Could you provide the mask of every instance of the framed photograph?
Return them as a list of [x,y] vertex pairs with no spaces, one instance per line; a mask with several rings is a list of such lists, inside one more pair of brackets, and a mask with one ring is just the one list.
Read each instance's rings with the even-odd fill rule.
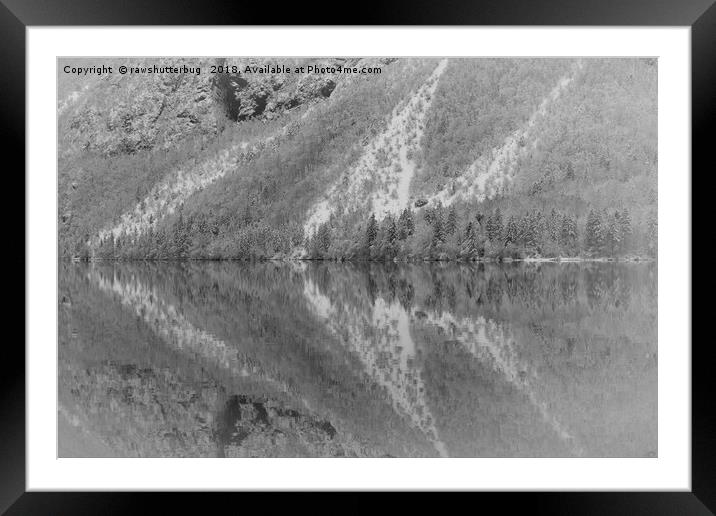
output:
[[713,119],[716,9],[710,0],[654,3],[473,2],[468,6],[363,6],[352,27],[279,14],[268,22],[256,7],[160,2],[124,8],[104,2],[2,2],[3,153],[19,158],[25,195],[24,253],[25,345],[8,344],[14,351],[4,381],[0,510],[12,514],[136,511],[138,501],[118,491],[410,491],[531,492],[505,506],[552,514],[598,513],[711,514],[716,502],[708,346],[691,344],[691,169],[706,163],[706,127]]

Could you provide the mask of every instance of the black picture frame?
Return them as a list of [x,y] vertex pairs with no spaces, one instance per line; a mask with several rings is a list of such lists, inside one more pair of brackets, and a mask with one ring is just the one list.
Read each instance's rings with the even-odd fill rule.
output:
[[[9,212],[16,215],[6,220],[12,249],[3,258],[8,269],[26,267],[25,229],[17,222],[19,210],[24,214],[24,197],[17,194],[20,188],[25,193],[25,88],[26,30],[27,26],[137,25],[247,25],[335,24],[342,19],[328,20],[325,13],[336,12],[334,3],[314,2],[299,9],[267,9],[265,4],[253,2],[216,3],[209,0],[122,0],[0,0],[0,111],[2,118],[0,142],[6,178],[17,181],[11,197],[23,205]],[[712,0],[493,0],[442,2],[395,0],[390,2],[369,0],[356,5],[349,20],[358,25],[521,25],[691,26],[692,53],[692,168],[705,175],[712,162],[708,127],[713,125],[716,108],[716,6]],[[710,344],[707,339],[692,346],[692,492],[666,492],[482,494],[478,496],[498,500],[503,510],[519,509],[546,514],[716,514],[716,419],[710,394],[715,386],[709,358]],[[3,358],[5,365],[0,383],[0,514],[115,514],[146,511],[156,494],[98,493],[25,493],[25,350],[19,339],[5,338]],[[25,289],[19,274],[10,273],[22,293],[12,309],[25,312]],[[172,495],[171,502],[188,509],[187,495]],[[12,157],[16,167],[6,165]],[[234,496],[221,493],[222,499]],[[162,495],[163,506],[169,497]]]

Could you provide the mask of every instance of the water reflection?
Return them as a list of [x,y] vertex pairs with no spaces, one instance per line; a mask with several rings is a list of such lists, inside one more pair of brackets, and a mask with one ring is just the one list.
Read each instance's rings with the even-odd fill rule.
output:
[[236,457],[345,456],[352,457],[417,456],[652,456],[656,454],[656,380],[657,358],[656,265],[650,264],[359,265],[292,263],[113,263],[61,265],[59,317],[60,456],[207,456]]

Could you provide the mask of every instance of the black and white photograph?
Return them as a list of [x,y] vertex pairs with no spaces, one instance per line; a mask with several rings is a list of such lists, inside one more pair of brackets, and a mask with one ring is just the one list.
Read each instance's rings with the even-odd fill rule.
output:
[[559,58],[275,57],[64,57],[57,59],[58,403],[58,457],[396,457],[591,457],[658,458],[657,415],[658,59],[651,57]]

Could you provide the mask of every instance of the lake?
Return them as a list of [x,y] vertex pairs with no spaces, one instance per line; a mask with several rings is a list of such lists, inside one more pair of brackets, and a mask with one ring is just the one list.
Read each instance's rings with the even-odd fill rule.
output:
[[657,456],[657,265],[653,263],[361,264],[298,262],[103,262],[59,264],[59,456],[168,457],[651,457]]

